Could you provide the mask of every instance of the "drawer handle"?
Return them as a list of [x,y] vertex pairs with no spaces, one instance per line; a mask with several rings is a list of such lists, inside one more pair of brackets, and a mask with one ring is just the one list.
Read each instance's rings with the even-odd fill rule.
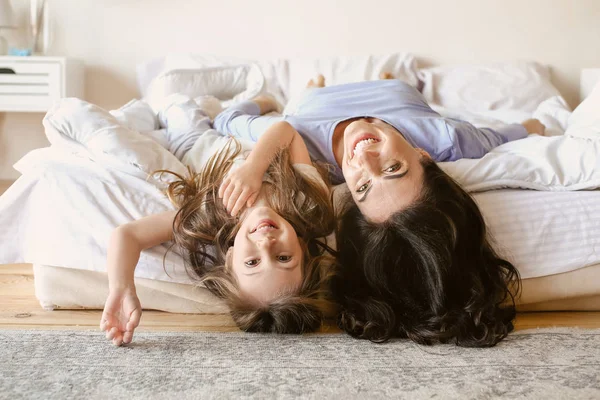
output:
[[11,68],[0,68],[0,74],[15,74],[15,71]]

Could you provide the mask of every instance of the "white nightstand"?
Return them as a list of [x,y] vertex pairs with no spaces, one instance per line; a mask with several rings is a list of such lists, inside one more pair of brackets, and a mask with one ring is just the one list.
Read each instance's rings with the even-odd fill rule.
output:
[[46,112],[53,102],[63,97],[83,97],[83,64],[77,60],[61,57],[45,57],[41,56],[21,57],[10,57],[2,56],[0,60],[0,112]]

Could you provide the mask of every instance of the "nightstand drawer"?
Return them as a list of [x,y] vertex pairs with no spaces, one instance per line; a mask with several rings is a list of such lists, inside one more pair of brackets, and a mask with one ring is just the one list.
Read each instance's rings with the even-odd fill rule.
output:
[[[63,58],[37,57],[0,57],[0,80],[0,111],[14,111],[43,112],[48,110],[53,103],[63,97],[70,96],[81,96],[82,82],[81,68],[75,68]],[[69,91],[69,88],[77,88]],[[69,75],[71,71],[75,73]]]
[[6,72],[10,71],[15,73],[0,73],[0,109],[5,110],[27,110],[44,111],[48,109],[53,102],[61,98],[60,82],[61,80],[61,63],[39,63],[5,62],[0,61],[0,68]]

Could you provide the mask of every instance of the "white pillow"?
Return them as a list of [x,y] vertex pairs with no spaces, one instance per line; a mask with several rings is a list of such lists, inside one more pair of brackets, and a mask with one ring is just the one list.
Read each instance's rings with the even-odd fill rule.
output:
[[147,95],[148,88],[153,79],[165,73],[175,70],[193,70],[218,67],[227,66],[236,66],[250,64],[251,60],[234,57],[227,57],[208,54],[188,53],[172,53],[167,55],[149,60],[138,64],[136,68],[136,73],[138,85],[143,98]]
[[490,110],[511,109],[532,112],[546,99],[561,94],[550,82],[550,72],[548,68],[534,62],[517,62],[513,63],[499,63],[479,65],[466,65],[444,66],[422,69],[418,72],[419,77],[424,83],[423,94],[429,103],[437,104],[449,109],[457,109],[478,112]]
[[147,90],[145,99],[157,113],[162,103],[167,96],[177,93],[193,98],[210,95],[219,99],[222,103],[223,107],[227,107],[230,103],[251,99],[263,91],[265,86],[265,79],[259,67],[255,64],[246,64],[242,65],[229,65],[214,67],[191,69],[170,70],[161,74],[152,80]]
[[304,90],[308,82],[319,74],[324,75],[326,86],[378,79],[381,72],[390,72],[395,78],[400,79],[416,87],[419,85],[416,60],[412,54],[406,53],[393,53],[385,55],[376,55],[298,59],[291,59],[288,63],[288,71],[287,84],[282,84],[282,91],[287,101],[298,97]]
[[223,102],[223,108],[235,102],[249,99],[264,91],[273,95],[278,102],[284,105],[294,96],[301,94],[309,80],[322,73],[325,77],[328,85],[378,79],[381,72],[390,72],[397,78],[415,86],[419,85],[416,62],[413,55],[406,53],[393,53],[388,55],[317,58],[309,58],[293,60],[282,59],[257,61],[198,54],[171,55],[146,62],[137,66],[138,83],[145,100],[157,111],[160,103],[167,96],[174,93],[181,93],[193,98],[208,95],[214,96]]

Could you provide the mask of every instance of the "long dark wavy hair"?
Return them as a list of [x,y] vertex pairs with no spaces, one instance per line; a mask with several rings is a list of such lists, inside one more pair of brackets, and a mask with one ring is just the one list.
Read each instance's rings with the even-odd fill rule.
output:
[[474,347],[494,346],[513,329],[512,321],[515,316],[515,297],[520,289],[519,273],[514,266],[495,252],[483,218],[474,200],[430,159],[424,159],[422,163],[424,170],[423,189],[418,200],[412,205],[396,213],[383,223],[373,223],[366,220],[351,199],[341,217],[337,240],[339,255],[339,262],[332,284],[333,296],[342,308],[338,316],[338,325],[352,336],[377,342],[384,342],[393,337],[408,338],[420,344],[455,342],[459,346]]
[[[313,180],[297,172],[293,167],[287,150],[278,153],[268,169],[269,182],[264,182],[268,205],[289,222],[297,233],[303,253],[302,270],[302,282],[297,290],[282,293],[268,304],[258,304],[250,300],[240,291],[227,254],[241,225],[241,221],[230,216],[218,195],[218,189],[224,177],[240,154],[241,145],[232,138],[228,145],[210,159],[202,171],[185,177],[169,171],[157,171],[173,174],[177,179],[168,185],[167,195],[178,208],[173,227],[175,245],[187,256],[186,267],[189,275],[225,301],[235,322],[241,330],[253,332],[293,333],[311,332],[319,329],[324,319],[334,314],[334,303],[330,300],[328,284],[332,271],[333,260],[327,247],[319,240],[332,232],[335,226],[335,218],[328,185]],[[327,182],[325,169],[319,169],[321,176]]]

